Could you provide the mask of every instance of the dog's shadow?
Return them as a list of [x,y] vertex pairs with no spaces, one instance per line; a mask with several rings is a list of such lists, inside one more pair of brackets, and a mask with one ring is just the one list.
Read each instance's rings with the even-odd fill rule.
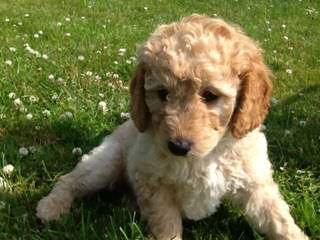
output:
[[[112,128],[100,133],[96,133],[87,126],[78,125],[74,122],[66,121],[58,121],[51,124],[44,122],[23,122],[18,125],[8,127],[1,132],[0,139],[0,144],[4,146],[3,151],[6,155],[6,159],[17,159],[16,163],[19,173],[25,182],[20,181],[18,173],[12,175],[12,182],[18,182],[10,188],[21,188],[21,191],[11,191],[0,192],[0,200],[6,203],[0,210],[8,218],[0,220],[18,236],[22,233],[13,228],[24,218],[22,228],[27,226],[34,232],[47,239],[54,235],[56,239],[75,239],[74,234],[79,232],[79,223],[85,231],[90,232],[86,239],[95,239],[100,236],[106,235],[116,237],[111,239],[126,239],[123,232],[128,231],[132,233],[130,239],[143,239],[142,235],[147,235],[145,226],[139,230],[132,228],[133,224],[144,226],[139,215],[135,214],[137,208],[130,193],[130,197],[126,194],[129,190],[124,184],[120,184],[112,191],[105,191],[89,196],[77,201],[72,208],[70,215],[62,217],[61,221],[43,225],[35,218],[35,209],[37,201],[44,195],[48,193],[55,182],[57,177],[71,170],[80,159],[72,154],[72,148],[81,147],[84,152],[88,152],[102,141],[103,137],[111,132]],[[319,139],[320,114],[311,114],[307,112],[294,112],[300,101],[317,104],[315,96],[320,93],[320,85],[316,85],[307,88],[283,101],[272,106],[266,124],[266,133],[269,143],[269,154],[275,170],[287,163],[291,165],[290,172],[294,169],[308,169],[320,173],[320,162],[318,149]],[[184,221],[184,239],[224,239],[227,234],[229,239],[261,239],[262,237],[252,229],[240,212],[231,207],[227,201],[219,208],[218,212],[209,218],[198,222]],[[18,153],[6,152],[6,149],[13,149],[13,146],[32,146],[40,147],[34,153],[30,153],[28,157],[20,157]],[[120,116],[115,116],[114,127],[122,121]],[[313,226],[306,226],[307,232]],[[129,203],[130,211],[126,211]]]

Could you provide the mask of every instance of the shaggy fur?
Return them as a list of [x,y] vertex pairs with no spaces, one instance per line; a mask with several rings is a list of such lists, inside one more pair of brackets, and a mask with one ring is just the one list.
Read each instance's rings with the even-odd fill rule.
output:
[[[263,62],[261,49],[236,26],[232,26],[219,19],[214,19],[199,15],[191,15],[175,23],[160,26],[138,50],[138,66],[131,84],[131,119],[123,124],[100,145],[82,159],[73,171],[61,177],[49,195],[39,202],[37,208],[37,216],[45,221],[57,219],[60,214],[68,212],[73,199],[109,186],[121,178],[126,178],[134,190],[142,215],[147,220],[151,233],[156,240],[182,239],[182,218],[197,220],[209,216],[216,211],[222,199],[228,198],[242,208],[247,219],[271,239],[308,239],[295,223],[289,212],[289,208],[281,196],[277,187],[272,178],[272,170],[267,153],[267,143],[264,135],[260,130],[260,126],[267,115],[272,88],[272,84],[269,79],[271,72]],[[184,141],[183,149],[187,154],[180,154],[169,148],[168,141]],[[186,141],[190,147],[186,150]]]

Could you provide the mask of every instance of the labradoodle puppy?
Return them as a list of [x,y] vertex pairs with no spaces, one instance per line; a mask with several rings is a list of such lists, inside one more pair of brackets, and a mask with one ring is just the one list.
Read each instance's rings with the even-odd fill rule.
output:
[[271,73],[263,61],[261,50],[257,44],[243,33],[238,27],[230,25],[221,20],[199,15],[192,15],[170,25],[161,25],[138,50],[138,65],[131,84],[131,119],[120,126],[97,147],[84,156],[73,171],[61,177],[49,195],[43,198],[37,205],[37,216],[45,221],[57,219],[60,214],[68,212],[74,199],[109,186],[120,179],[125,178],[134,191],[142,215],[148,223],[151,234],[158,240],[182,239],[182,218],[197,220],[207,217],[214,213],[222,200],[228,198],[242,209],[248,220],[271,239],[309,239],[295,223],[289,212],[289,207],[280,195],[277,184],[272,180],[272,169],[267,152],[267,141],[260,127],[267,114],[272,90],[272,84],[269,78]]

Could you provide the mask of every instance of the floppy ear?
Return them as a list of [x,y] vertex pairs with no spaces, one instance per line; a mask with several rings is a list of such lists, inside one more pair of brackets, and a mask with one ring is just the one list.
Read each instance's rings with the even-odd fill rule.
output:
[[239,75],[241,82],[241,87],[238,95],[236,108],[232,118],[231,125],[231,129],[233,136],[237,138],[241,138],[254,129],[260,125],[264,120],[268,112],[270,99],[272,92],[272,83],[270,79],[271,72],[268,68],[263,62],[259,55],[259,59],[255,61],[250,63],[249,67],[245,70]]
[[144,132],[147,128],[149,120],[150,114],[147,106],[145,100],[144,79],[145,71],[145,67],[143,64],[139,64],[131,81],[130,86],[130,93],[131,97],[130,110],[131,117],[137,128],[140,132]]

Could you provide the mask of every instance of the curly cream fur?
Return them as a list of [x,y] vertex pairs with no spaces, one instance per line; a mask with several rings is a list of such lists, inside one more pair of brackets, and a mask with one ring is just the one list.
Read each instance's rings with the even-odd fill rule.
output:
[[[198,220],[208,216],[215,212],[222,199],[229,198],[237,205],[241,207],[248,220],[271,239],[308,239],[295,223],[289,212],[289,208],[281,196],[277,187],[272,178],[272,171],[267,152],[267,144],[264,134],[260,132],[259,127],[267,114],[272,87],[269,77],[271,73],[263,61],[260,48],[237,27],[228,24],[221,20],[194,14],[175,23],[160,26],[139,49],[138,54],[139,63],[134,77],[131,83],[131,113],[132,119],[123,124],[88,155],[83,156],[82,160],[72,172],[61,177],[51,193],[39,202],[37,208],[37,216],[43,220],[57,219],[60,214],[68,211],[74,199],[88,193],[109,186],[121,178],[126,178],[134,190],[143,217],[147,220],[152,236],[159,240],[182,239],[182,218]],[[169,152],[167,145],[168,139],[191,139],[193,143],[190,150],[186,156],[176,156]],[[202,95],[206,91],[213,92],[218,98],[212,102],[205,102]],[[164,88],[169,92],[165,100],[158,97],[158,90]]]

